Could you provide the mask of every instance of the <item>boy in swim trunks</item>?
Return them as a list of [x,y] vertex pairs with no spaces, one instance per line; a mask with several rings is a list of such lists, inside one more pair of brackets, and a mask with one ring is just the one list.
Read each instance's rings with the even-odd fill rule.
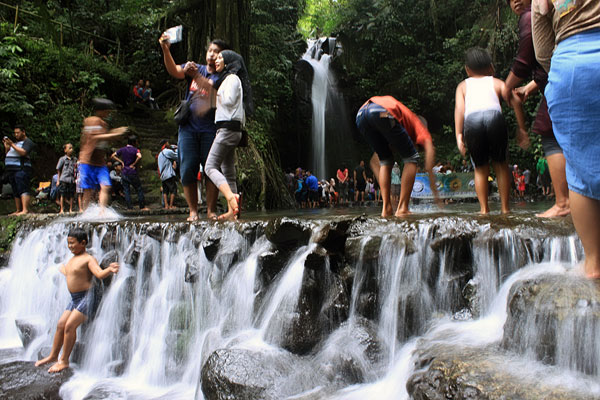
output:
[[120,127],[107,132],[108,125],[105,120],[114,109],[114,103],[107,99],[94,98],[93,101],[95,115],[85,119],[83,129],[81,135],[81,143],[79,157],[79,163],[80,185],[84,192],[83,197],[83,210],[87,209],[92,197],[94,190],[100,189],[99,203],[103,207],[107,207],[110,197],[110,193],[111,183],[109,171],[106,165],[105,155],[106,151],[103,142],[109,140],[117,138],[127,132],[128,127]]
[[[50,373],[58,372],[69,367],[69,358],[76,340],[76,331],[78,326],[82,324],[93,311],[94,301],[92,294],[92,275],[99,279],[103,279],[118,272],[120,264],[113,262],[106,269],[102,270],[96,259],[85,251],[88,240],[87,234],[82,228],[74,228],[69,233],[67,239],[69,249],[74,255],[66,264],[61,266],[60,270],[66,277],[68,290],[70,291],[72,299],[63,313],[58,322],[50,355],[36,362],[35,366],[38,366],[57,361],[48,369]],[[60,360],[58,356],[62,347],[63,351]]]
[[[505,85],[503,81],[493,77],[494,70],[491,57],[486,50],[479,48],[472,48],[466,51],[465,68],[469,78],[459,84],[456,90],[455,117],[455,124],[457,148],[464,157],[468,148],[471,160],[475,167],[475,189],[480,205],[480,214],[489,214],[488,195],[488,180],[490,159],[497,177],[499,191],[501,202],[501,212],[505,214],[510,212],[509,203],[511,183],[510,174],[507,163],[508,143],[508,133],[500,103],[501,93]],[[517,143],[525,150],[529,145],[524,113],[520,99],[512,92],[512,104],[519,127],[517,131]]]

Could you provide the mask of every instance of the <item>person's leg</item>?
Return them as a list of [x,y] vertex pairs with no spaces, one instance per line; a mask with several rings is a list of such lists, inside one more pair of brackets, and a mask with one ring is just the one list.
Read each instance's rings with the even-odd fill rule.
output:
[[[218,188],[228,201],[228,212],[219,218],[231,218],[239,212],[237,198],[234,194],[236,188],[231,186],[230,182],[235,184],[235,177],[234,154],[235,148],[241,137],[241,132],[232,131],[227,129],[219,129],[217,136],[213,142],[209,153],[207,157],[205,171],[207,176]],[[207,193],[207,206],[209,197]]]
[[[218,185],[210,179],[207,175],[205,181],[206,194],[207,216],[208,219],[216,218],[217,214],[217,204],[219,192]],[[206,168],[208,155],[216,138],[216,132],[211,133],[203,132],[199,138],[200,154],[200,163]],[[198,204],[197,190],[195,200]]]
[[488,184],[489,168],[489,164],[486,164],[475,168],[474,176],[475,184],[475,188],[477,196],[480,206],[480,214],[489,214],[488,197]]
[[498,189],[501,201],[501,212],[505,214],[510,212],[510,208],[509,204],[510,196],[511,183],[512,177],[507,164],[504,162],[493,162],[492,164],[497,177]]
[[[188,205],[189,209],[189,216],[187,221],[194,221],[198,219],[198,200],[197,185],[197,181],[194,181],[188,184],[183,184],[184,196]],[[208,193],[208,186],[207,191]]]
[[378,181],[380,186],[380,190],[381,196],[383,200],[382,212],[381,216],[384,217],[393,216],[393,210],[390,196],[391,182],[391,175],[392,165],[382,165],[379,169],[379,176]]
[[132,209],[131,194],[131,183],[129,177],[123,174],[122,179],[122,183],[124,194],[126,205],[128,209]]
[[73,310],[67,320],[64,329],[63,351],[58,362],[51,367],[48,371],[49,373],[59,372],[69,367],[69,359],[76,340],[76,331],[79,325],[80,325],[85,321],[86,317],[84,314],[77,310]]
[[399,217],[404,216],[410,214],[409,208],[410,198],[415,179],[416,174],[417,170],[417,163],[405,163],[404,166],[401,178],[401,187],[400,198],[397,209],[395,215]]
[[199,168],[201,161],[201,154],[200,137],[203,133],[197,133],[189,131],[183,127],[180,126],[178,136],[178,160],[180,168],[180,174],[183,191],[189,210],[189,215],[186,221],[194,221],[198,219],[198,206],[197,179]]
[[[566,177],[566,170],[565,172],[566,163],[564,155],[561,151],[550,155],[546,157],[548,163],[548,167],[552,181],[552,186],[554,187],[555,197],[555,204],[549,209],[544,212],[536,215],[539,217],[546,218],[565,216],[570,213],[569,198],[569,192]],[[546,194],[549,194],[549,187],[548,189]]]
[[59,197],[59,203],[60,209],[59,213],[62,214],[64,213],[64,195],[60,194]]
[[105,208],[108,207],[110,200],[110,196],[111,186],[101,185],[100,184],[99,202],[100,206]]
[[36,367],[42,365],[52,362],[57,361],[63,344],[64,336],[64,331],[66,323],[72,311],[66,310],[59,319],[53,341],[52,347],[49,355],[46,357],[37,361],[35,364]]
[[21,196],[22,211],[16,215],[28,214],[30,212],[29,210],[29,206],[30,200],[31,198],[29,194],[24,193]]
[[136,174],[131,177],[131,181],[137,192],[138,202],[140,210],[148,210],[145,205],[145,199],[141,182],[138,175]]
[[174,205],[175,193],[171,193],[170,195],[169,202],[169,208],[172,209],[174,208]]
[[600,279],[600,200],[595,199],[585,196],[571,190],[569,193],[573,223],[584,248],[585,258],[584,264],[586,277],[592,279]]
[[19,215],[21,214],[23,209],[21,197],[20,196],[18,197],[14,197],[16,210],[12,213],[9,215]]

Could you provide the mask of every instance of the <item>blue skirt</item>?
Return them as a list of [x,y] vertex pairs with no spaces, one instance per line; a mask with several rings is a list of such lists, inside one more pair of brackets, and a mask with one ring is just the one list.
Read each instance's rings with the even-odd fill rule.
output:
[[566,173],[569,189],[584,196],[600,200],[600,29],[594,29],[568,37],[559,43],[552,57],[548,83],[545,91],[555,136],[564,153],[566,161]]

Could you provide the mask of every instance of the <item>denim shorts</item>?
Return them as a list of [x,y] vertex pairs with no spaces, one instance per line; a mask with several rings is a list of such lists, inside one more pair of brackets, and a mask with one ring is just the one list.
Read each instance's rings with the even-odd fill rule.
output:
[[192,130],[188,125],[179,126],[178,147],[178,158],[180,169],[181,184],[186,185],[197,182],[197,178],[200,164],[205,165],[209,152],[217,132],[197,132]]
[[356,124],[359,130],[371,147],[378,155],[381,165],[394,165],[393,150],[399,152],[405,163],[410,162],[417,163],[418,157],[418,153],[410,137],[403,126],[391,116],[389,114],[386,109],[376,103],[368,102],[358,112],[356,118]]
[[587,197],[600,200],[600,112],[600,58],[600,29],[592,29],[571,36],[561,41],[555,49],[552,59],[548,82],[545,91],[555,136],[565,156],[567,182],[570,190]]

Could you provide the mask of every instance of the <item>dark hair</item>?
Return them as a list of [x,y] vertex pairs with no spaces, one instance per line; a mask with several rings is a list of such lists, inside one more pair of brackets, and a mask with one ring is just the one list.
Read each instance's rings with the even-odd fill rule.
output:
[[130,135],[128,138],[128,145],[136,145],[137,141],[137,136],[135,135]]
[[14,129],[18,129],[24,132],[25,132],[25,128],[24,125],[20,124],[18,124],[14,126]]
[[488,75],[491,67],[492,67],[492,59],[488,51],[482,48],[477,47],[473,47],[468,49],[465,53],[465,65],[476,74]]
[[115,105],[111,100],[103,98],[94,98],[92,99],[93,109],[96,111],[110,110],[114,110],[115,109]]
[[67,146],[70,145],[72,146],[73,145],[69,142],[65,143],[63,146],[63,150],[66,149]]
[[231,48],[228,43],[221,39],[214,39],[209,43],[212,44],[213,44],[219,47],[221,51],[226,50],[230,50]]
[[162,139],[159,144],[160,147],[162,147],[168,143],[169,143],[169,140],[167,139]]
[[80,243],[84,241],[85,241],[87,245],[88,241],[88,236],[86,232],[86,231],[81,228],[72,228],[68,233],[68,237],[72,237],[74,238]]

